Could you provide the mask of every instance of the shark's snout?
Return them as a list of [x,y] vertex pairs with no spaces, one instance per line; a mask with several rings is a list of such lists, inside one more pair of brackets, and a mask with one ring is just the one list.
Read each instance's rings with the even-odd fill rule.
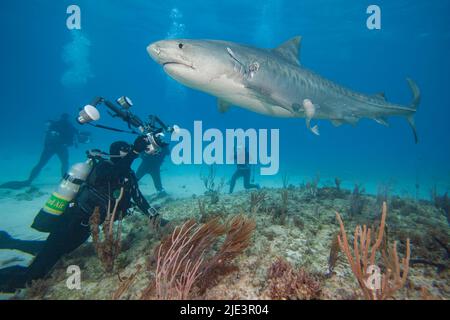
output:
[[160,61],[161,49],[161,48],[157,41],[156,42],[151,44],[147,47],[147,51],[151,58],[154,60],[159,63],[163,63]]
[[[152,43],[148,46],[147,51],[150,56],[154,61],[163,66],[163,67],[166,72],[171,71],[175,68],[178,70],[182,67],[187,67],[190,69],[195,69],[192,61],[190,60],[183,54],[182,49],[178,44],[178,42],[170,40],[163,40]],[[169,66],[170,70],[166,68]]]

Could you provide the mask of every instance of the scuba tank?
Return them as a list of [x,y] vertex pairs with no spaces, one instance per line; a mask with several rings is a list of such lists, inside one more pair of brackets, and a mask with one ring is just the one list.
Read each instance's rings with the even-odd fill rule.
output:
[[66,209],[71,201],[75,198],[79,191],[80,187],[86,180],[94,165],[94,160],[90,158],[85,162],[79,163],[73,165],[61,181],[56,191],[52,193],[52,194],[35,218],[31,227],[40,232],[51,232],[53,228],[58,221],[60,217]]

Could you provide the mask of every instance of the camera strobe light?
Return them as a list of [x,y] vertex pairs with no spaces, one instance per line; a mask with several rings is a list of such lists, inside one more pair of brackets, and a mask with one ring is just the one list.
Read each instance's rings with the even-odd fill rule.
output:
[[117,103],[122,107],[126,109],[128,109],[132,107],[133,105],[132,100],[129,98],[125,96],[123,96],[117,99]]
[[79,113],[79,117],[77,119],[78,123],[83,124],[99,120],[100,118],[100,114],[98,110],[94,106],[90,105],[86,105]]

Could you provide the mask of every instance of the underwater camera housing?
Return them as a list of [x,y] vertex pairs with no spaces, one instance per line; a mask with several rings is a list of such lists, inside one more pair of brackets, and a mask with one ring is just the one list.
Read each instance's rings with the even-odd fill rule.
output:
[[[133,105],[132,101],[129,97],[123,96],[116,100],[116,104],[101,97],[97,97],[89,104],[84,107],[80,112],[77,121],[81,124],[89,124],[99,128],[120,132],[145,135],[148,143],[146,154],[157,154],[165,147],[170,143],[165,141],[165,133],[178,132],[179,128],[178,125],[168,126],[155,115],[150,115],[147,122],[144,121],[130,111]],[[119,118],[125,122],[126,122],[130,131],[123,130],[91,123],[100,119],[100,114],[97,108],[103,104],[110,110],[109,114],[115,118]],[[138,131],[134,131],[135,127]]]

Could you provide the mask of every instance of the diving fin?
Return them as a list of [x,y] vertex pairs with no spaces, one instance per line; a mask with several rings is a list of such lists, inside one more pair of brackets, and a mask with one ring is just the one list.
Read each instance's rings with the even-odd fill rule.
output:
[[8,189],[17,190],[30,186],[31,183],[30,182],[26,180],[27,181],[13,181],[5,183],[1,185],[0,184],[0,189]]
[[11,249],[10,243],[11,244],[13,240],[13,239],[8,233],[4,231],[0,231],[0,249]]
[[4,231],[0,231],[0,249],[16,250],[36,256],[43,248],[45,241],[41,240],[24,240],[16,239],[12,237],[8,233]]

